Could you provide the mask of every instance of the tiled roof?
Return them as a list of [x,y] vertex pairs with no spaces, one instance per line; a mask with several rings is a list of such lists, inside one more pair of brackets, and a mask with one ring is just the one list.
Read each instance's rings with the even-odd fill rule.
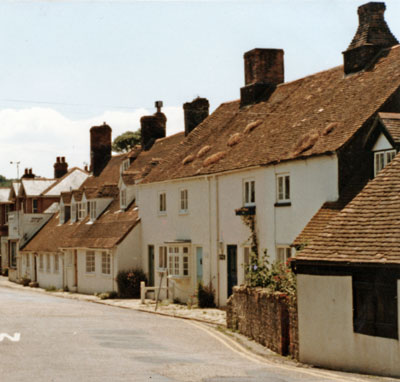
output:
[[89,175],[84,171],[76,167],[70,169],[67,174],[60,178],[47,189],[43,193],[44,196],[60,196],[61,192],[65,192],[79,188]]
[[400,113],[379,113],[379,117],[393,139],[396,143],[400,143]]
[[353,137],[363,124],[377,113],[385,102],[400,87],[400,45],[382,52],[372,70],[361,72],[345,77],[341,66],[291,82],[279,85],[268,101],[241,108],[239,100],[223,104],[188,135],[146,178],[144,182],[152,182],[220,172],[318,155],[338,150]]
[[22,186],[25,192],[26,196],[30,197],[31,196],[39,196],[52,185],[57,181],[54,179],[33,179],[27,178],[21,180]]
[[122,155],[113,156],[108,163],[99,176],[89,176],[84,183],[80,187],[81,190],[88,189],[97,189],[101,188],[105,184],[113,184],[117,185],[119,181],[120,174],[120,170],[122,163],[127,157],[128,154],[120,154]]
[[31,240],[22,248],[23,251],[30,252],[58,252],[59,248],[63,246],[64,241],[68,240],[69,236],[76,230],[78,224],[71,224],[67,223],[62,225],[59,224],[59,214],[54,214],[52,218],[45,224],[37,234],[33,236]]
[[124,181],[127,184],[134,184],[138,180],[142,179],[154,171],[159,166],[169,162],[168,160],[173,151],[184,139],[184,133],[181,132],[164,138],[157,139],[149,151],[142,151],[133,162],[127,171],[124,172],[122,176]]
[[296,246],[306,246],[311,244],[314,238],[315,238],[322,233],[327,225],[364,187],[367,181],[366,179],[361,180],[353,179],[342,192],[340,199],[334,202],[325,202],[322,206],[307,224],[299,235],[297,236],[292,245]]
[[9,187],[0,187],[0,203],[11,203],[11,201],[9,199],[11,188]]
[[79,223],[75,223],[77,228],[69,238],[63,242],[62,247],[69,248],[101,248],[110,249],[116,246],[131,230],[139,222],[137,207],[133,204],[125,211],[121,211],[119,201],[117,197],[111,204],[103,214],[92,224],[88,223],[88,218]]
[[60,248],[99,248],[110,249],[116,246],[133,228],[138,222],[138,211],[134,203],[125,211],[120,210],[119,196],[117,184],[120,174],[120,166],[123,160],[126,159],[126,154],[112,157],[108,164],[98,177],[89,176],[79,189],[68,193],[64,192],[61,195],[64,203],[69,205],[72,194],[76,200],[81,201],[84,191],[87,197],[106,197],[113,198],[113,200],[103,213],[92,224],[88,216],[84,220],[73,223],[69,222],[59,225],[59,216],[57,213],[27,244],[22,250],[32,252],[52,252],[56,251]]
[[335,217],[329,223],[322,234],[315,238],[311,244],[297,254],[296,259],[301,260],[326,261],[356,263],[393,263],[400,264],[400,154],[378,174],[376,178],[369,182],[363,190]]

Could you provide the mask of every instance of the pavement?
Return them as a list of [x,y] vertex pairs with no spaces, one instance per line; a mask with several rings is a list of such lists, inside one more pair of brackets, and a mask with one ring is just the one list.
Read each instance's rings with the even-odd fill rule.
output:
[[25,287],[19,284],[9,281],[5,276],[0,276],[0,287],[4,287],[48,294],[59,297],[101,304],[123,308],[130,309],[179,318],[192,320],[219,326],[226,327],[226,311],[219,309],[210,309],[212,308],[203,309],[180,304],[176,304],[164,301],[159,303],[156,311],[156,306],[155,301],[146,299],[143,305],[140,299],[110,299],[102,300],[96,296],[70,292],[58,291],[50,291],[40,288]]

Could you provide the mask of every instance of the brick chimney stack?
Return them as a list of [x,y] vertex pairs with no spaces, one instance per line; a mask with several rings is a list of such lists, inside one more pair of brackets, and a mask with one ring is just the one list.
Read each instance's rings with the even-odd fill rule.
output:
[[56,179],[60,178],[65,175],[68,171],[68,163],[66,163],[65,158],[66,157],[58,157],[57,156],[56,161],[54,164],[54,178]]
[[112,146],[112,141],[111,139],[112,131],[111,127],[104,122],[102,126],[93,126],[90,130],[90,150],[91,166],[91,170],[94,176],[98,176],[106,166],[111,158]]
[[205,98],[198,97],[191,102],[184,103],[183,107],[184,111],[185,137],[197,126],[205,119],[209,116],[209,101]]
[[24,179],[31,179],[35,178],[35,176],[32,171],[32,168],[25,168],[24,175],[21,177]]
[[245,67],[245,86],[241,88],[241,107],[267,100],[275,90],[277,85],[284,82],[284,51],[281,49],[262,49],[258,48],[247,52],[244,55]]
[[162,101],[156,101],[155,106],[157,109],[156,113],[150,116],[144,116],[140,119],[141,125],[141,145],[144,150],[149,150],[157,139],[162,138],[166,136],[166,123],[167,119],[165,115],[160,111],[163,105]]
[[386,7],[383,2],[370,2],[358,7],[359,25],[355,35],[347,50],[343,52],[344,58],[344,70],[345,74],[355,73],[364,69],[371,63],[373,59],[381,50],[398,44],[398,41],[391,32],[384,18],[384,14]]

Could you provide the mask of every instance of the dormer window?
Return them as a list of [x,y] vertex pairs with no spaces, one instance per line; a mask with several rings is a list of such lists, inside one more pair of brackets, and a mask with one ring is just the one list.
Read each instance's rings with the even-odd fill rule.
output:
[[77,203],[73,202],[72,205],[72,222],[73,222],[77,221],[78,211]]
[[81,202],[82,203],[77,203],[78,215],[78,220],[83,220],[85,218],[86,214],[86,204]]
[[374,152],[374,176],[376,176],[380,170],[382,170],[386,165],[392,161],[396,154],[396,150],[391,149],[393,150],[386,150],[382,151]]
[[127,159],[123,161],[121,167],[121,173],[127,170],[128,170],[128,169],[130,165],[130,161],[131,160]]
[[125,209],[127,206],[127,200],[126,189],[122,189],[120,192],[120,203],[121,209]]
[[37,213],[38,211],[38,200],[36,199],[32,199],[32,213]]
[[89,201],[89,202],[90,220],[92,221],[96,220],[97,216],[97,204],[95,200],[93,201]]

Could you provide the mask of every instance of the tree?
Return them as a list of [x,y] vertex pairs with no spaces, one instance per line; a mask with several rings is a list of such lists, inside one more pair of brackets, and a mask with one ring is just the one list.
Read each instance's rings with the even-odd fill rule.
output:
[[12,179],[8,179],[2,175],[0,175],[0,186],[3,187],[7,187],[11,186],[12,183]]
[[135,146],[135,145],[140,144],[141,138],[140,129],[134,132],[130,131],[128,131],[116,137],[113,142],[112,146],[112,150],[115,152],[127,152]]

